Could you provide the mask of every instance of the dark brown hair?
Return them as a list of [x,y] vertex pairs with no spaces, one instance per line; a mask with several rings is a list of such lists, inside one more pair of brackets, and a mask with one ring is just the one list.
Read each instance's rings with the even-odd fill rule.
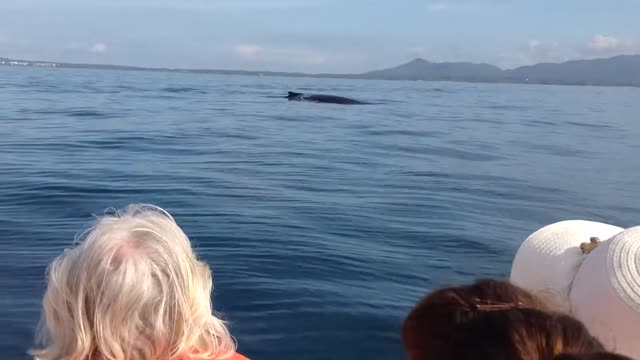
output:
[[511,308],[505,310],[485,312],[471,320],[457,327],[450,344],[451,350],[450,360],[552,360],[562,354],[590,354],[604,351],[603,347],[599,341],[589,333],[585,326],[579,321],[568,315],[552,313],[528,308]]
[[557,356],[552,360],[633,360],[632,358],[622,355],[614,353],[608,352],[597,352],[593,353],[571,354],[564,353]]
[[448,358],[450,348],[449,344],[455,328],[460,324],[464,323],[477,316],[480,312],[503,309],[513,307],[527,307],[544,309],[543,303],[534,296],[525,290],[505,281],[491,280],[479,280],[470,285],[444,288],[427,295],[410,312],[404,322],[402,332],[402,341],[405,350],[410,359],[415,360],[436,359],[436,360]]

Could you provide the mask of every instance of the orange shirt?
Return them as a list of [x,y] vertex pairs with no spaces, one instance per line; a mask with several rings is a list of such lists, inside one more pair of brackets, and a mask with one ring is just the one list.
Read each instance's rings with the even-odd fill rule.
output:
[[249,359],[241,354],[236,352],[227,360],[249,360]]
[[[250,360],[250,359],[237,352],[236,352],[224,360]],[[183,360],[191,360],[189,356],[185,357],[184,356]],[[214,360],[216,359],[212,359],[210,360]]]

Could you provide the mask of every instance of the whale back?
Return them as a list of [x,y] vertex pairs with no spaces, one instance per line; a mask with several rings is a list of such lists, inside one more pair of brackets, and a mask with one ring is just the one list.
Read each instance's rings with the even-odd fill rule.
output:
[[316,102],[324,103],[345,104],[361,104],[362,102],[352,99],[344,97],[332,95],[316,94],[318,95],[311,95],[305,96],[305,100]]
[[288,90],[288,94],[287,98],[289,99],[301,97],[304,94],[295,92],[289,91]]
[[368,103],[344,97],[334,95],[316,94],[306,94],[289,91],[286,97],[290,100],[303,101],[323,103],[346,104],[366,104]]

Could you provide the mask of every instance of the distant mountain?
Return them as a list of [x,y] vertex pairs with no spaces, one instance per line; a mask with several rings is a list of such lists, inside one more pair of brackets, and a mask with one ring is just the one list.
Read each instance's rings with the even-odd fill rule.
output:
[[373,71],[358,75],[359,78],[396,80],[442,80],[476,82],[503,82],[545,84],[587,85],[624,86],[640,86],[640,55],[622,55],[606,59],[580,60],[561,63],[545,63],[529,66],[525,66],[510,70],[502,70],[492,65],[457,62],[433,63],[423,59],[417,59],[402,65],[387,69]]
[[529,66],[525,66],[510,70],[505,71],[507,79],[516,82],[522,82],[548,84],[600,85],[613,85],[640,86],[640,55],[623,55],[606,59],[584,60],[571,61],[562,63],[545,63]]
[[453,62],[435,63],[419,58],[405,64],[387,69],[372,71],[359,75],[359,77],[375,79],[402,80],[435,80],[468,81],[494,81],[501,78],[504,75],[502,70],[495,66],[487,64],[478,64],[463,62]]
[[0,57],[0,65],[36,67],[77,68],[138,71],[161,71],[191,73],[204,73],[238,75],[339,78],[394,80],[456,81],[463,82],[497,82],[543,84],[582,85],[623,86],[633,86],[640,87],[640,55],[622,55],[605,59],[579,60],[560,63],[544,63],[507,70],[502,70],[493,65],[464,62],[449,62],[435,63],[419,58],[395,67],[358,74],[313,74],[286,72],[230,70],[198,69],[184,69],[148,68],[128,66],[60,63],[42,61],[18,60]]

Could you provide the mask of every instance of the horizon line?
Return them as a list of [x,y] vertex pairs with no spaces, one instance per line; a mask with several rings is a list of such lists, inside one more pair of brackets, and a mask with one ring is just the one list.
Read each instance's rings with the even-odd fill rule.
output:
[[11,61],[16,61],[49,64],[53,64],[83,66],[93,66],[116,67],[127,68],[141,70],[170,71],[214,71],[237,72],[260,73],[280,73],[317,76],[328,75],[349,76],[364,75],[370,72],[386,70],[408,64],[417,61],[424,61],[433,64],[466,64],[487,65],[495,67],[502,71],[508,71],[526,67],[548,64],[561,64],[584,61],[605,60],[621,57],[629,57],[640,56],[640,52],[635,54],[621,54],[607,57],[589,58],[575,59],[558,62],[542,62],[526,65],[522,65],[510,68],[502,68],[496,65],[485,62],[461,61],[442,61],[436,62],[428,60],[422,57],[417,57],[397,65],[393,65],[379,69],[367,70],[363,72],[351,73],[322,73],[275,70],[255,70],[233,69],[211,68],[187,68],[159,67],[132,65],[109,64],[103,63],[81,63],[61,61],[59,62],[47,60],[20,59],[0,56],[0,59],[5,59]]

